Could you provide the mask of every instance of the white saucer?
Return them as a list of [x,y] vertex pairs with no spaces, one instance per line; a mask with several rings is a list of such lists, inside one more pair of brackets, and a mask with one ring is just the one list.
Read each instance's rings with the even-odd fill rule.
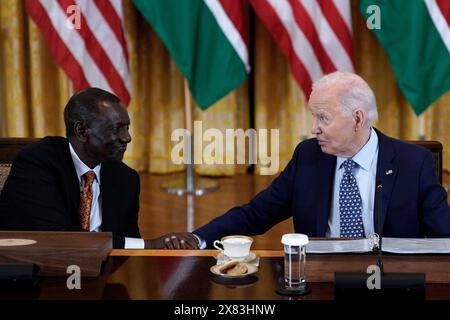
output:
[[210,268],[210,271],[214,274],[227,278],[240,278],[245,277],[252,274],[256,273],[258,270],[259,269],[255,266],[250,264],[247,264],[248,270],[246,274],[238,275],[230,275],[223,273],[220,272],[219,269],[222,266],[220,265],[215,265]]
[[256,258],[256,254],[253,252],[249,252],[251,253],[247,256],[242,258],[232,258],[227,256],[221,252],[217,255],[216,259],[219,260],[229,261],[233,260],[237,260],[245,262],[249,262],[254,260]]

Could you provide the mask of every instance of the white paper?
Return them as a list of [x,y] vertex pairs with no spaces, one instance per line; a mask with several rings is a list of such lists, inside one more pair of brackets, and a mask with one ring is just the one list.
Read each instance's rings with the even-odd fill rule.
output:
[[372,250],[369,239],[357,239],[355,240],[310,240],[306,247],[306,252],[309,253],[355,253],[368,252]]
[[437,254],[441,253],[446,254],[450,253],[450,239],[444,238],[428,238],[424,239],[402,238],[383,238],[382,242],[382,246],[383,252],[397,253],[410,254],[430,254],[432,253]]
[[[419,239],[411,238],[391,238],[387,237],[382,239],[382,246],[383,252],[387,252],[401,254],[450,254],[450,238],[423,238]],[[371,238],[351,240],[310,240],[306,247],[306,253],[358,253],[371,252],[373,248],[377,246],[377,240],[375,236]]]

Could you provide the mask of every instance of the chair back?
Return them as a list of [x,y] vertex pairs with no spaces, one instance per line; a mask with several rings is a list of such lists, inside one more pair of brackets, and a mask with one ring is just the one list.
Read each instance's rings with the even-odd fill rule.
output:
[[12,162],[17,154],[24,146],[29,144],[38,140],[37,138],[8,138],[0,137],[0,193],[9,174],[11,168]]
[[408,142],[416,145],[421,146],[431,151],[431,152],[433,156],[435,171],[436,177],[437,177],[440,184],[442,185],[442,175],[443,167],[442,169],[443,161],[443,147],[441,143],[437,141],[428,141],[414,140],[412,141],[406,141]]

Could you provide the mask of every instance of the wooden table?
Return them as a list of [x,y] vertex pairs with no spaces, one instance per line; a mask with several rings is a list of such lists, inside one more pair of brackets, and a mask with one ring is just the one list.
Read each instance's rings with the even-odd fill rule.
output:
[[[187,300],[193,299],[202,300],[290,300],[294,299],[305,300],[327,300],[334,299],[333,279],[335,271],[346,271],[365,272],[368,266],[376,263],[376,256],[369,254],[346,254],[320,255],[308,254],[307,259],[307,280],[312,292],[307,296],[288,297],[279,295],[274,291],[282,281],[283,271],[283,251],[253,251],[261,257],[259,271],[254,275],[239,279],[225,279],[212,274],[209,269],[216,261],[214,257],[216,250],[194,250],[190,251],[174,250],[113,250],[99,277],[82,277],[80,290],[68,290],[66,284],[67,278],[41,278],[36,287],[32,289],[14,290],[0,289],[0,299],[89,299],[176,300],[180,299]],[[450,300],[450,256],[442,255],[438,256],[430,255],[385,255],[384,260],[385,272],[425,272],[427,279],[426,299],[431,300],[439,299]]]

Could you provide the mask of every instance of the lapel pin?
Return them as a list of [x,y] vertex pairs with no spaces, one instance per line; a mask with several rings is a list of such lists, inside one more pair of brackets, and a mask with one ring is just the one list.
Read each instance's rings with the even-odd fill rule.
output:
[[385,172],[387,176],[388,175],[389,175],[393,173],[393,170],[388,170]]

